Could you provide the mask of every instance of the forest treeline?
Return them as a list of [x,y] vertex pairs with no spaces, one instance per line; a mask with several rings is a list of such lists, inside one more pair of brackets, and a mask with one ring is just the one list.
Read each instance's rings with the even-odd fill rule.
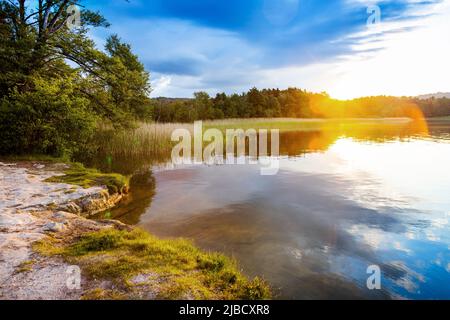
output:
[[197,120],[205,120],[235,118],[262,118],[266,117],[295,118],[349,118],[408,117],[412,118],[425,117],[437,117],[450,115],[450,98],[434,98],[424,99],[405,97],[377,96],[360,98],[346,101],[333,99],[326,93],[313,93],[295,88],[290,88],[286,90],[272,89],[259,90],[254,88],[245,93],[228,95],[221,93],[212,98],[205,92],[196,92],[193,99],[173,99],[161,98],[153,99],[150,107],[153,120],[161,122],[191,122]]

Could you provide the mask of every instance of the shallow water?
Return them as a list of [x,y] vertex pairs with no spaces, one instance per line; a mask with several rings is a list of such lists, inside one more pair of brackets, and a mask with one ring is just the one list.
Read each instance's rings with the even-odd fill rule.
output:
[[[282,156],[279,173],[274,176],[261,176],[258,165],[229,165],[180,167],[172,170],[155,169],[153,175],[147,172],[135,176],[132,187],[134,191],[131,198],[110,214],[130,224],[136,224],[159,236],[192,238],[202,248],[221,251],[234,256],[249,276],[264,276],[274,288],[278,298],[294,299],[395,298],[429,299],[434,298],[450,298],[450,122],[434,121],[427,124],[412,124],[345,126],[335,124],[317,131],[291,131],[282,134],[280,138]],[[381,290],[368,290],[366,283],[368,277],[367,268],[372,265],[380,266],[382,273]]]

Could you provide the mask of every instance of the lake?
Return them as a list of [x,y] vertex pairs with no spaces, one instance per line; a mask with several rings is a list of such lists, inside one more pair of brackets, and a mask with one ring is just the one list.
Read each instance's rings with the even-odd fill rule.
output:
[[[112,211],[104,215],[138,226],[160,237],[188,237],[203,249],[225,252],[234,257],[247,275],[264,277],[271,285],[277,298],[284,299],[450,299],[450,121],[433,120],[428,122],[375,121],[356,123],[327,122],[318,129],[282,131],[280,137],[280,171],[275,176],[262,176],[257,165],[205,165],[173,167],[170,163],[154,166],[152,170],[140,170],[132,179],[132,193],[129,199]],[[381,290],[367,289],[368,267],[374,265],[382,269]],[[125,158],[120,165],[127,166]]]

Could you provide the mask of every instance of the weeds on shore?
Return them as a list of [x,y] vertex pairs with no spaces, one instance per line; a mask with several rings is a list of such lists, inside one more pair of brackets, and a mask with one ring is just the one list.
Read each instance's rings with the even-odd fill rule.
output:
[[165,163],[170,160],[172,148],[175,144],[171,140],[172,133],[175,129],[184,128],[189,130],[193,129],[193,124],[180,124],[146,123],[142,122],[136,124],[134,128],[128,129],[116,129],[109,125],[102,125],[98,127],[90,143],[96,151],[75,156],[75,160],[82,162],[88,166],[98,168],[105,172],[119,172],[123,174],[131,174],[144,168],[150,168],[152,165]]
[[[74,243],[60,247],[50,239],[44,240],[35,244],[34,249],[38,252],[45,255],[61,255],[70,263],[79,265],[91,278],[113,281],[118,286],[125,284],[131,293],[136,285],[132,279],[140,275],[147,275],[145,286],[147,290],[155,292],[158,299],[248,299],[252,300],[269,299],[271,295],[269,287],[264,281],[258,278],[250,280],[239,271],[235,261],[221,254],[204,252],[197,248],[189,241],[180,239],[174,240],[161,240],[140,229],[135,229],[131,231],[121,231],[113,229],[107,229],[102,231],[84,235]],[[91,292],[90,296],[94,295],[99,298],[112,298],[112,296],[100,290],[99,292]],[[125,297],[116,292],[113,296]]]

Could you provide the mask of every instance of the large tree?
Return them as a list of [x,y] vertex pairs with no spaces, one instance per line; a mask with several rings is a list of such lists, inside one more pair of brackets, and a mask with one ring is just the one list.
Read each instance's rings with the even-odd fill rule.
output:
[[[63,131],[75,128],[92,132],[92,119],[109,119],[112,124],[119,126],[128,125],[133,118],[147,116],[145,107],[150,90],[149,75],[142,64],[132,52],[130,46],[124,43],[116,36],[110,36],[104,50],[97,49],[94,42],[88,35],[89,29],[93,27],[109,27],[108,21],[99,13],[92,11],[83,6],[82,0],[0,0],[0,126],[3,131],[8,131],[11,137],[18,136],[17,142],[13,139],[0,141],[0,153],[17,153],[28,152],[61,153],[71,148],[67,140],[76,139],[72,133]],[[80,146],[89,134],[78,134]],[[64,100],[50,99],[52,94],[64,96]],[[90,121],[82,121],[81,113]]]
[[[11,87],[16,86],[21,90],[27,90],[29,82],[27,80],[28,76],[50,70],[55,70],[54,62],[63,59],[71,60],[87,71],[89,71],[89,64],[84,57],[79,55],[73,47],[83,43],[79,50],[86,46],[92,47],[93,43],[89,43],[86,33],[89,26],[108,26],[106,20],[98,13],[83,9],[79,10],[80,18],[78,27],[70,28],[68,23],[71,19],[75,19],[77,13],[69,11],[70,6],[78,5],[80,1],[58,0],[40,0],[36,1],[16,0],[0,0],[0,31],[1,42],[0,53],[0,70],[3,74],[0,95],[6,95]],[[68,45],[72,40],[72,50],[68,50]]]
[[[14,89],[21,91],[29,90],[33,81],[29,77],[38,74],[42,77],[64,74],[67,70],[61,64],[65,61],[70,61],[79,67],[83,75],[92,82],[90,86],[85,83],[83,93],[97,105],[105,116],[111,113],[106,104],[114,104],[122,111],[133,111],[145,103],[150,90],[148,74],[139,60],[132,52],[130,46],[121,42],[117,36],[113,36],[108,39],[105,52],[97,50],[94,43],[87,35],[90,27],[106,27],[110,25],[101,14],[87,9],[83,6],[82,1],[72,0],[41,0],[35,1],[15,0],[0,0],[0,71],[2,75],[0,79],[0,97],[7,95]],[[106,89],[110,95],[109,99],[93,96],[92,86]],[[79,8],[78,14],[73,8]],[[79,21],[75,20],[79,14]]]

